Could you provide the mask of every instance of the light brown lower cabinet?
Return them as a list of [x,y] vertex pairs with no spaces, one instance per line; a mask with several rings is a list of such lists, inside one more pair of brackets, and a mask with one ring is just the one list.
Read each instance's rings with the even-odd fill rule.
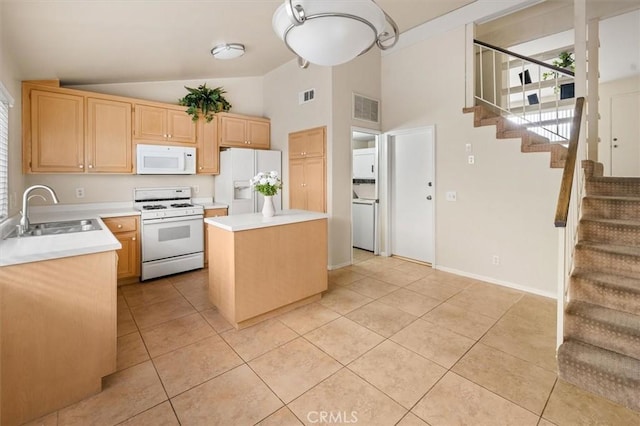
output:
[[0,292],[2,296],[2,309],[0,313],[0,329],[2,375],[0,379],[2,426],[19,425],[86,398],[102,390],[102,378],[116,371],[116,324],[117,318],[116,251],[104,252],[0,267]]
[[[204,216],[205,218],[209,217],[228,216],[228,208],[216,208],[214,209],[206,209],[204,212]],[[208,265],[208,234],[206,228],[206,224],[204,224],[204,234],[205,238],[204,255],[204,264],[206,268]]]
[[140,276],[141,260],[140,225],[138,216],[127,216],[123,217],[103,218],[105,224],[118,240],[123,247],[117,251],[118,259],[117,277],[119,285],[137,281]]
[[299,306],[319,300],[322,292],[327,291],[327,218],[302,222],[264,227],[233,232],[208,224],[207,231],[210,241],[216,241],[209,249],[209,299],[216,306],[223,317],[236,328],[243,328]]

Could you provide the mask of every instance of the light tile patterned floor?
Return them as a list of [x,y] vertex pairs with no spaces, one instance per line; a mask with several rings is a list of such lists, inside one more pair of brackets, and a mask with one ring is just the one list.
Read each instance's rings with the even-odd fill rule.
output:
[[240,331],[234,330],[207,300],[207,270],[187,273],[121,288],[118,292],[118,371],[105,379],[103,392],[31,423],[35,425],[221,425],[225,426],[326,424],[375,425],[623,425],[640,424],[640,414],[585,392],[556,379],[554,350],[555,338],[555,304],[552,300],[446,273],[395,258],[376,257],[356,249],[352,266],[329,272],[330,289],[320,301]]

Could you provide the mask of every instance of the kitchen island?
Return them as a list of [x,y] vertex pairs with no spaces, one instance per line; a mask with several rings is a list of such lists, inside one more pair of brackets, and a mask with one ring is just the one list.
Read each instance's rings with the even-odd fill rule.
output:
[[327,214],[300,210],[283,210],[273,217],[268,218],[259,213],[206,218],[209,243],[209,298],[224,318],[237,328],[246,327],[283,312],[320,299],[322,292],[327,290]]

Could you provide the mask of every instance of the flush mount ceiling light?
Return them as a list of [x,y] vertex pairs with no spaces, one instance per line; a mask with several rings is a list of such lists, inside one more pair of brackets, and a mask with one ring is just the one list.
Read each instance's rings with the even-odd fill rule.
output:
[[[309,63],[325,66],[333,66],[343,64],[368,51],[375,45],[384,51],[396,45],[399,35],[397,24],[372,0],[286,0],[274,13],[272,22],[274,30],[292,52],[296,54],[301,67],[306,68]],[[386,29],[388,23],[390,30]]]
[[218,45],[211,49],[211,53],[214,58],[224,60],[237,58],[241,56],[245,53],[245,47],[243,44],[235,43],[226,43]]

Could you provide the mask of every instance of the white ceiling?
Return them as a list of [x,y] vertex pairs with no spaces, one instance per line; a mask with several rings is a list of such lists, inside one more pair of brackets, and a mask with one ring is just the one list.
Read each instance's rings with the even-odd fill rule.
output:
[[[0,22],[3,49],[7,49],[17,64],[17,74],[22,80],[59,79],[65,84],[87,84],[255,76],[261,76],[295,57],[273,32],[271,25],[272,14],[283,0],[15,0],[0,0]],[[471,0],[377,0],[378,4],[396,21],[402,32],[475,1]],[[209,53],[211,48],[222,42],[238,42],[246,45],[246,54],[239,59],[228,61],[214,60]]]

